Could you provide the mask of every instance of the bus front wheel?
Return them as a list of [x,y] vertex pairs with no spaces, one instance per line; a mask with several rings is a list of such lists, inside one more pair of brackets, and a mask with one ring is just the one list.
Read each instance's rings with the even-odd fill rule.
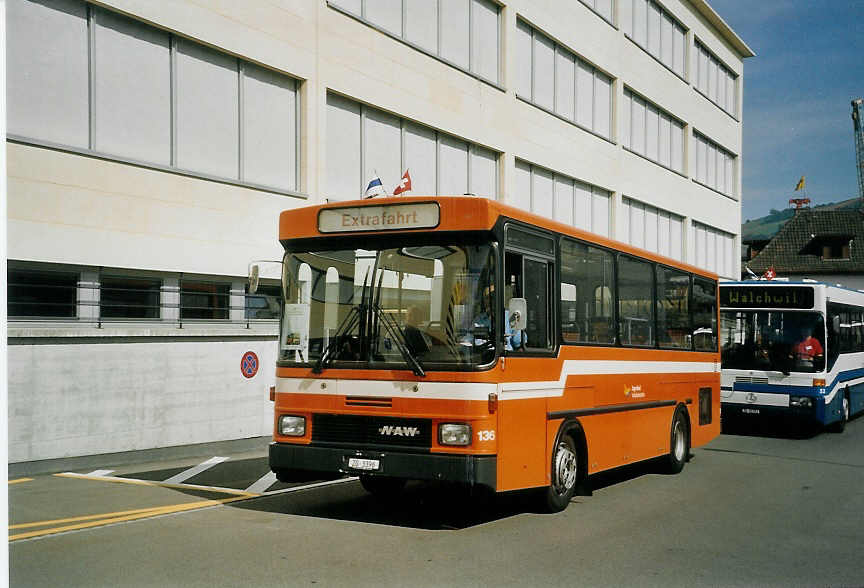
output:
[[672,422],[670,433],[670,453],[665,457],[664,470],[670,474],[676,474],[682,471],[689,456],[690,446],[690,442],[689,425],[685,409],[681,407],[676,409]]
[[842,433],[845,429],[846,423],[848,422],[850,415],[850,402],[848,389],[846,389],[843,394],[842,399],[842,405],[840,419],[831,425],[829,426],[829,430],[836,433]]
[[580,459],[573,439],[568,435],[562,435],[556,445],[551,464],[551,484],[544,489],[544,506],[546,511],[551,513],[563,511],[567,507],[575,493],[580,476]]

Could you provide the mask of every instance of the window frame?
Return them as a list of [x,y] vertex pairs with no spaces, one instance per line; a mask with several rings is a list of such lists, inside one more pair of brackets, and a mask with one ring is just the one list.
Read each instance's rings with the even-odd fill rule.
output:
[[[558,259],[557,300],[556,304],[559,306],[557,328],[559,345],[572,345],[596,347],[615,347],[620,346],[620,339],[618,331],[618,270],[618,252],[613,249],[562,234],[558,241]],[[564,339],[561,316],[564,312],[560,309],[561,303],[561,286],[563,282],[563,266],[564,244],[565,240],[601,252],[608,256],[612,266],[612,273],[610,285],[603,284],[602,287],[611,287],[611,302],[610,331],[613,337],[612,342],[570,341]]]
[[[247,181],[243,178],[243,154],[244,118],[242,93],[243,77],[243,64],[251,62],[221,50],[213,49],[203,43],[181,36],[168,29],[169,63],[166,73],[171,79],[170,114],[170,147],[166,164],[100,150],[96,146],[96,120],[99,115],[96,111],[94,89],[97,70],[95,62],[94,36],[99,13],[107,13],[113,18],[156,31],[163,30],[143,20],[115,10],[80,0],[74,2],[84,5],[86,26],[88,30],[85,60],[88,65],[88,78],[86,83],[90,90],[88,98],[87,124],[89,135],[82,145],[69,144],[39,137],[39,132],[23,134],[7,133],[7,141],[46,148],[159,171],[300,198],[308,198],[307,194],[301,192],[302,182],[301,174],[303,159],[301,147],[301,138],[303,134],[301,112],[301,80],[282,71],[263,65],[258,66],[293,82],[295,99],[294,176],[294,187],[286,187]],[[238,175],[234,177],[179,167],[177,163],[177,57],[178,45],[181,41],[186,44],[213,51],[232,60],[235,64],[237,89],[239,94],[238,123],[238,135],[232,138],[238,145]],[[44,86],[37,89],[45,92]]]
[[[620,347],[649,349],[658,347],[657,326],[657,301],[656,272],[654,269],[656,263],[649,259],[623,252],[618,252],[616,256],[616,300],[617,326],[616,339]],[[620,282],[621,270],[621,263],[622,259],[627,259],[644,264],[650,269],[652,291],[650,297],[651,317],[650,321],[651,333],[651,343],[642,345],[628,343],[624,343],[621,334],[622,325],[620,309],[621,297],[621,286]]]
[[[504,334],[503,323],[503,316],[506,309],[504,295],[506,271],[506,255],[510,252],[520,256],[522,264],[520,271],[524,282],[525,274],[525,259],[546,263],[547,295],[547,304],[550,312],[547,318],[547,333],[548,347],[533,347],[527,344],[523,350],[502,351],[503,356],[512,355],[522,357],[546,357],[557,354],[561,344],[557,328],[559,313],[559,303],[557,294],[560,290],[560,251],[556,234],[512,219],[506,219],[503,228],[503,246],[499,248],[501,258],[499,264],[501,268],[501,308],[500,316],[501,324],[500,332]],[[509,233],[514,230],[530,236],[538,237],[550,241],[551,251],[546,252],[526,246],[510,244]]]

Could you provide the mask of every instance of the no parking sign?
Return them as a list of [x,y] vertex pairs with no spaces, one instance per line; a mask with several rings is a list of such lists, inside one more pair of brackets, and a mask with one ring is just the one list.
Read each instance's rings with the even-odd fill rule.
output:
[[245,378],[251,378],[255,376],[258,370],[259,362],[257,355],[253,351],[248,351],[242,356],[241,363],[241,372]]

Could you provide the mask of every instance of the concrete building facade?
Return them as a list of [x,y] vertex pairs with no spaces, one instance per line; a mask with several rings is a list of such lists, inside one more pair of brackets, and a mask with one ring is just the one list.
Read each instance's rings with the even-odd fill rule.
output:
[[[507,202],[735,278],[740,272],[743,60],[754,54],[704,0],[316,0],[242,3],[132,0],[9,0],[7,8],[9,387],[9,461],[22,462],[269,435],[272,424],[267,391],[274,375],[278,314],[276,265],[261,296],[247,296],[245,278],[249,261],[281,259],[277,235],[278,212],[311,203],[358,198],[374,173],[390,192],[409,168],[415,194],[471,194]],[[254,351],[259,367],[254,377],[241,371],[241,357]]]

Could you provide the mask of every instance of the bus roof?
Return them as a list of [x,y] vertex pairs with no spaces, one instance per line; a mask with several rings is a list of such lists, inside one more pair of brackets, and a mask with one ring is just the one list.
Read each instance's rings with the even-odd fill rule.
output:
[[[336,202],[300,207],[280,213],[279,238],[281,242],[314,238],[343,237],[351,235],[379,235],[397,232],[413,233],[419,231],[441,232],[446,231],[491,231],[503,216],[537,227],[678,268],[713,279],[717,278],[716,274],[680,261],[620,242],[487,198],[470,196],[398,196]],[[416,226],[401,226],[381,229],[397,211],[417,211]],[[438,212],[424,217],[430,210],[422,205],[437,204]]]

